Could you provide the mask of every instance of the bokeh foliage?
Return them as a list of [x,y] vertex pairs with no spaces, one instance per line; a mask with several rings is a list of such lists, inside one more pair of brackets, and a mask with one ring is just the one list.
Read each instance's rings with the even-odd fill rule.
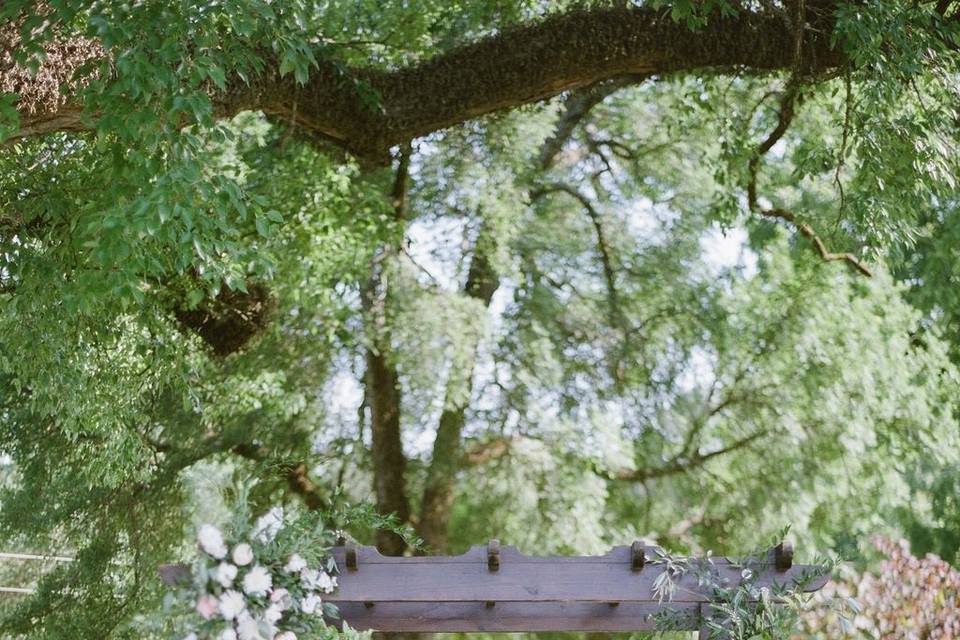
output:
[[[403,219],[390,196],[396,166],[373,166],[260,111],[219,118],[216,92],[271,65],[307,84],[316,60],[386,70],[416,63],[478,38],[570,8],[566,2],[333,2],[245,0],[147,3],[7,0],[0,9],[0,22],[26,17],[13,59],[27,66],[62,37],[91,37],[107,54],[79,67],[76,92],[93,130],[17,140],[0,149],[0,534],[1,548],[77,557],[43,573],[33,597],[4,597],[2,634],[30,638],[138,637],[129,621],[161,603],[155,566],[186,554],[192,523],[227,518],[223,498],[253,478],[252,511],[309,508],[289,483],[301,464],[317,485],[312,495],[335,507],[374,499],[364,354],[379,342],[363,302],[373,268],[387,245],[389,361],[399,373],[407,489],[416,512],[441,414],[464,406],[465,425],[448,530],[453,553],[494,536],[534,553],[593,553],[641,536],[679,550],[733,552],[757,545],[791,522],[802,551],[831,551],[866,562],[862,542],[873,532],[910,536],[918,553],[934,551],[953,561],[959,547],[957,407],[960,300],[957,294],[957,21],[930,2],[838,2],[835,39],[849,62],[828,77],[793,78],[790,73],[702,72],[652,79],[610,93],[578,121],[548,167],[538,157],[565,114],[571,95],[470,121],[414,141]],[[748,211],[749,158],[778,121],[777,98],[793,81],[802,83],[794,121],[758,171],[757,190],[770,205],[795,211],[835,249],[856,252],[876,270],[873,279],[819,258],[796,230]],[[692,30],[748,9],[735,2],[658,2]],[[472,260],[482,253],[499,279],[489,306],[464,290]],[[16,129],[15,96],[0,94],[0,136]],[[2,581],[33,586],[35,575],[21,565],[2,565]]]

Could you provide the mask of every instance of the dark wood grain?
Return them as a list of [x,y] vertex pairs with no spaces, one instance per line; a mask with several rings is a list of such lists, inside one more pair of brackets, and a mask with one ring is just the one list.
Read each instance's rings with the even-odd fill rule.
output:
[[[559,603],[525,602],[498,603],[490,608],[483,603],[393,603],[375,604],[372,608],[366,608],[360,603],[338,603],[341,614],[351,627],[362,630],[372,629],[393,632],[545,632],[549,631],[592,632],[626,632],[655,630],[654,617],[662,608],[654,603],[631,603],[612,607],[604,603]],[[679,603],[669,608],[689,614],[692,631],[699,628],[697,604]]]

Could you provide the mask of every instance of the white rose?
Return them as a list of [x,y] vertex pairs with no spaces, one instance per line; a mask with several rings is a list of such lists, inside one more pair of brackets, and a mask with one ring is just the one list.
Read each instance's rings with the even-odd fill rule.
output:
[[239,619],[237,625],[238,636],[240,640],[269,640],[273,637],[275,630],[273,625],[264,621],[255,619],[248,614],[246,614]]
[[272,578],[267,569],[259,565],[255,565],[244,577],[243,582],[243,591],[249,595],[254,595],[265,596],[272,586]]
[[198,542],[202,550],[215,558],[220,559],[225,557],[227,550],[222,534],[218,528],[209,524],[202,524],[198,530]]
[[239,640],[236,631],[231,628],[225,630],[219,635],[218,640]]
[[251,546],[245,543],[240,543],[234,549],[232,555],[232,559],[237,566],[245,566],[251,563],[253,559],[253,552]]
[[271,602],[275,603],[282,610],[289,608],[291,598],[288,590],[283,588],[278,588],[273,591],[270,596]]
[[322,601],[320,597],[315,594],[311,594],[302,600],[301,605],[301,609],[305,614],[310,615],[320,612],[321,610]]
[[291,631],[285,631],[278,634],[274,637],[274,640],[297,640],[297,636]]
[[245,610],[246,604],[243,595],[239,592],[228,588],[219,598],[219,609],[221,614],[225,620],[231,620],[238,617]]
[[306,568],[307,564],[304,558],[294,552],[290,557],[284,569],[287,573],[296,573]]
[[219,584],[225,588],[230,587],[237,575],[238,570],[235,565],[225,562],[221,562],[216,569],[214,573],[214,578]]
[[325,572],[321,572],[318,579],[317,584],[318,588],[326,593],[332,592],[336,585],[335,579],[331,578],[331,576]]
[[301,583],[306,590],[314,590],[319,588],[319,582],[320,572],[315,569],[304,568],[300,572]]
[[273,623],[277,623],[282,617],[283,613],[283,609],[275,603],[268,607],[263,614],[264,618],[267,622]]

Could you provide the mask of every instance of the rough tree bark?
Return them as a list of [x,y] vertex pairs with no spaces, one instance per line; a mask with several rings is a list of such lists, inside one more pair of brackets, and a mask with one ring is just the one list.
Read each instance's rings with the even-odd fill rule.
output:
[[[213,94],[217,114],[225,117],[247,109],[259,110],[297,125],[360,156],[384,159],[392,146],[478,116],[526,104],[607,79],[634,76],[645,77],[707,69],[738,72],[800,69],[804,74],[837,68],[845,61],[840,47],[831,46],[835,1],[809,1],[801,61],[793,59],[794,32],[781,11],[743,9],[733,16],[712,15],[704,27],[693,34],[684,23],[672,20],[668,11],[647,6],[583,9],[555,15],[536,22],[510,28],[416,64],[394,70],[347,69],[328,59],[322,59],[304,86],[297,83],[290,74],[281,77],[278,61],[267,59],[264,72],[247,83],[235,78],[226,90]],[[80,118],[81,106],[67,96],[59,100],[39,95],[32,104],[18,104],[22,125],[15,138],[65,130],[81,130],[91,125]],[[0,87],[23,94],[32,94],[15,68],[0,71]],[[370,105],[369,96],[378,96],[379,104]]]

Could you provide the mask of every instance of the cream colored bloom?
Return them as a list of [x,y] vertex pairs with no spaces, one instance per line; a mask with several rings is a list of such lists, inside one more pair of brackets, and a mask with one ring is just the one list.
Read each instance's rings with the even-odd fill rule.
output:
[[277,604],[281,610],[286,610],[290,605],[291,598],[288,590],[283,588],[279,588],[272,591],[270,598],[272,602]]
[[274,624],[278,622],[282,618],[283,610],[278,604],[274,603],[268,607],[265,611],[263,615],[266,621]]
[[220,559],[224,558],[227,552],[227,548],[224,542],[222,534],[218,528],[209,524],[202,524],[198,530],[198,542],[202,550],[215,558]]
[[304,558],[298,554],[294,553],[289,558],[284,570],[289,573],[296,573],[301,571],[306,568],[307,564]]
[[263,620],[257,620],[250,616],[249,613],[245,613],[238,619],[237,628],[238,635],[240,640],[271,640],[276,630],[273,625]]
[[317,613],[322,613],[322,607],[321,609],[322,602],[321,598],[315,594],[311,594],[302,600],[301,605],[301,609],[305,614],[310,615]]
[[336,580],[325,572],[321,572],[317,581],[317,585],[319,589],[326,593],[332,592],[336,586]]
[[272,578],[268,570],[260,565],[256,565],[243,577],[243,591],[249,595],[265,596],[272,586]]
[[232,620],[238,617],[246,609],[246,603],[242,594],[236,590],[228,589],[220,596],[219,603],[220,612],[225,620]]
[[242,543],[235,546],[232,554],[232,558],[235,564],[239,567],[245,566],[251,563],[253,559],[253,552],[251,546],[246,543]]
[[238,635],[240,640],[264,640],[257,623],[257,621],[250,617],[246,617],[238,622],[237,629]]
[[305,568],[300,571],[300,577],[301,583],[306,590],[314,590],[319,589],[320,571],[316,569]]
[[235,565],[225,562],[221,562],[214,572],[214,580],[225,588],[232,586],[233,581],[236,577],[238,571]]

